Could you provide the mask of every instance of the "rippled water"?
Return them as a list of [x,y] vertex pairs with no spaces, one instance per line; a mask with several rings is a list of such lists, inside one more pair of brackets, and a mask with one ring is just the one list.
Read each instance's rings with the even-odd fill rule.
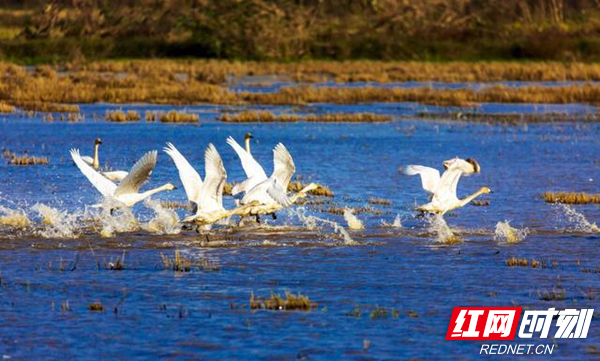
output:
[[[50,158],[50,165],[21,167],[0,163],[0,319],[1,353],[7,357],[36,359],[65,357],[82,359],[148,357],[231,359],[399,359],[477,358],[479,343],[443,341],[453,306],[523,306],[533,309],[598,307],[600,243],[598,205],[552,206],[539,197],[545,191],[577,191],[598,193],[600,177],[600,125],[593,123],[557,123],[514,126],[411,120],[409,116],[426,108],[414,104],[316,105],[305,108],[270,108],[276,111],[339,112],[370,112],[394,115],[395,122],[378,124],[223,124],[214,120],[219,112],[233,107],[197,106],[184,108],[200,115],[201,125],[170,125],[150,123],[112,124],[100,120],[107,109],[167,110],[175,107],[136,105],[118,106],[99,104],[81,106],[85,121],[75,124],[42,122],[42,116],[0,115],[0,148]],[[170,211],[158,201],[185,202],[183,188],[156,195],[150,203],[137,205],[132,212],[110,216],[86,206],[100,202],[99,195],[71,162],[68,151],[74,146],[91,155],[94,137],[102,137],[101,163],[115,169],[126,169],[149,149],[161,150],[167,140],[173,142],[203,176],[203,150],[213,141],[223,158],[230,182],[243,180],[243,172],[235,153],[224,142],[229,134],[241,141],[246,131],[254,134],[253,152],[269,174],[272,169],[272,147],[282,141],[292,153],[301,179],[330,186],[336,197],[281,212],[276,221],[264,216],[266,224],[220,225],[205,235],[178,228],[176,221],[187,214],[185,210]],[[427,201],[418,178],[401,176],[397,167],[409,163],[441,167],[441,162],[455,156],[476,158],[482,166],[481,174],[461,179],[458,196],[466,196],[485,184],[495,192],[482,198],[491,202],[485,207],[468,206],[445,215],[444,219],[416,218],[412,208]],[[310,312],[251,311],[249,305],[250,294],[263,297],[287,291],[306,295],[319,306]],[[600,330],[597,317],[592,320],[588,339],[559,341],[554,359],[591,358],[586,352],[600,341]],[[169,182],[181,185],[173,164],[163,152],[147,188]],[[194,267],[191,272],[181,273],[165,269],[160,254],[172,257],[177,249],[185,257],[215,267]],[[484,105],[490,109],[517,112],[546,111],[587,111],[585,106]],[[545,268],[506,267],[506,259],[514,256],[543,261]],[[367,212],[353,212],[365,229],[350,230],[343,213],[345,208],[373,208]],[[539,294],[561,286],[566,290],[565,300],[543,301]],[[369,204],[369,198],[389,199],[390,205]],[[88,310],[92,302],[102,302],[102,313]],[[110,270],[122,256],[124,270]],[[515,232],[523,237],[517,242],[506,241]],[[376,307],[387,309],[387,316],[377,317]],[[234,207],[232,197],[226,197],[226,208]],[[330,207],[342,210],[334,214],[327,212]],[[444,244],[451,234],[455,242]]]

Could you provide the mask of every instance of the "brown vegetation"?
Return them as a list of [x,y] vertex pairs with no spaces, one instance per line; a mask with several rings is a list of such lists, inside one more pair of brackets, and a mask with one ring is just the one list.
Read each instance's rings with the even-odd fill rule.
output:
[[197,114],[191,114],[183,112],[169,111],[168,113],[164,113],[160,114],[159,118],[160,122],[167,123],[196,123],[200,120]]
[[370,197],[368,200],[369,203],[379,205],[389,206],[391,205],[391,201],[386,199]]
[[[308,194],[315,195],[315,196],[334,197],[334,193],[326,186],[318,185],[318,187],[308,192]],[[288,185],[287,190],[290,192],[299,192],[309,184],[298,181],[291,181]]]
[[7,159],[7,164],[14,165],[24,166],[31,165],[48,165],[50,160],[46,157],[42,157],[30,156],[26,153],[22,155],[20,155],[13,153],[9,150],[5,149],[3,153],[4,158]]
[[254,292],[250,294],[250,309],[256,309],[279,310],[288,311],[298,310],[303,311],[309,311],[317,307],[316,303],[310,301],[309,298],[300,294],[296,295],[289,292],[285,292],[285,298],[272,292],[269,298],[259,298],[254,296]]
[[600,194],[577,193],[571,192],[545,192],[542,196],[546,203],[552,203],[577,204],[600,204]]
[[15,107],[9,104],[2,102],[0,102],[0,113],[12,113],[15,111]]
[[301,121],[310,122],[384,122],[389,121],[393,118],[387,115],[382,115],[370,113],[359,113],[325,114],[301,116],[293,114],[283,114],[277,115],[264,111],[245,111],[232,115],[226,114],[221,116],[219,119],[224,122],[239,123],[264,122],[297,122]]
[[131,110],[127,111],[126,113],[121,110],[116,110],[118,111],[107,112],[105,116],[106,121],[117,122],[135,122],[140,120],[141,118],[140,114],[138,112]]

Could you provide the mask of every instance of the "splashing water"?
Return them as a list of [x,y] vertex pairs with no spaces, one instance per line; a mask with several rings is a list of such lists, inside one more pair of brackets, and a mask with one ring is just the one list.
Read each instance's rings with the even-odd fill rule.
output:
[[114,237],[116,233],[129,232],[137,230],[139,226],[139,223],[136,218],[131,209],[127,207],[123,207],[119,202],[107,198],[102,205],[102,213],[100,217],[101,225],[100,236],[108,238]]
[[495,229],[494,235],[494,239],[498,241],[504,241],[508,243],[516,243],[520,242],[525,239],[529,232],[528,228],[519,229],[511,227],[510,223],[507,219],[506,221],[497,223]]
[[81,228],[78,222],[78,214],[70,214],[66,211],[61,211],[55,208],[37,202],[31,209],[39,214],[43,219],[42,223],[44,227],[40,230],[36,232],[39,235],[46,238],[77,238],[80,234],[76,231]]
[[401,217],[398,213],[392,223],[388,223],[382,219],[381,224],[383,227],[394,228],[403,228],[402,221]]
[[19,210],[15,210],[0,206],[0,225],[5,225],[10,227],[19,228],[25,228],[29,226],[31,222],[27,216],[23,211]]
[[346,208],[343,215],[348,225],[348,228],[352,230],[363,230],[364,226],[362,222],[354,215],[350,209]]
[[155,212],[155,217],[146,223],[142,225],[142,229],[158,234],[179,234],[181,231],[181,226],[179,223],[180,220],[177,214],[174,210],[163,207],[159,201],[147,200],[143,203]]
[[431,216],[426,216],[425,219],[428,224],[428,231],[436,235],[435,241],[439,243],[449,244],[453,244],[462,242],[462,240],[459,236],[455,235],[451,228],[447,224],[442,215],[433,215]]
[[567,221],[572,225],[572,229],[579,232],[590,233],[600,233],[600,228],[594,223],[589,222],[585,216],[581,213],[576,210],[571,206],[564,204],[560,203],[556,205],[557,212],[558,210],[562,215],[566,217]]
[[352,239],[349,233],[345,229],[345,228],[336,222],[320,218],[313,215],[307,215],[305,207],[298,207],[294,209],[289,209],[289,212],[292,212],[294,214],[303,222],[304,226],[311,230],[319,229],[318,224],[319,222],[332,227],[335,233],[339,234],[343,237],[345,245],[358,245],[359,243]]

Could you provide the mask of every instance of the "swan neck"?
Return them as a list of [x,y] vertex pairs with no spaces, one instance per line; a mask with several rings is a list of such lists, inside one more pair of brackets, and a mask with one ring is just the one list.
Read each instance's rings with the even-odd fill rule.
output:
[[167,190],[168,186],[168,184],[165,184],[165,185],[152,189],[149,190],[140,194],[142,199],[148,198],[154,194]]
[[250,143],[250,138],[246,138],[245,141],[245,147],[248,154],[251,154]]
[[94,169],[98,169],[100,167],[99,156],[99,144],[96,143],[94,146],[94,154],[92,166]]
[[483,191],[480,190],[461,200],[460,204],[463,206],[469,203],[476,198],[482,194],[483,194]]

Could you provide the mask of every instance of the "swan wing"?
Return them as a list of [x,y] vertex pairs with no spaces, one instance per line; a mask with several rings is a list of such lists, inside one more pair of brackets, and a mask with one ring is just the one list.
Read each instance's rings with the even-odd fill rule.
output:
[[273,177],[277,179],[277,183],[286,190],[295,171],[295,165],[291,155],[285,146],[280,142],[274,149],[274,168]]
[[95,170],[82,159],[79,153],[79,149],[71,149],[70,153],[73,160],[76,165],[79,169],[99,192],[105,197],[112,196],[115,192],[117,188],[116,184],[107,179]]
[[205,177],[204,182],[201,188],[200,195],[196,202],[199,206],[199,210],[206,212],[222,209],[222,200],[223,190],[227,176],[221,157],[213,144],[209,144],[209,145],[205,152]]
[[164,150],[172,159],[178,170],[180,178],[189,201],[196,202],[200,196],[200,194],[203,182],[200,176],[183,155],[177,150],[173,144],[169,142]]
[[409,165],[402,168],[405,175],[413,176],[414,175],[420,175],[423,189],[429,193],[432,194],[436,193],[436,189],[440,181],[440,174],[438,170],[433,168],[420,165]]
[[128,172],[124,171],[108,171],[106,172],[101,172],[102,175],[109,180],[114,181],[122,181],[128,174]]
[[138,193],[140,186],[149,179],[151,173],[157,162],[157,151],[154,150],[147,153],[134,164],[129,173],[121,182],[115,191],[115,196]]
[[93,163],[93,158],[89,156],[81,156],[81,159],[86,163],[90,165],[94,164]]
[[293,203],[291,199],[287,196],[287,189],[282,186],[277,180],[276,178],[272,178],[271,184],[267,190],[267,194],[277,203],[284,207],[289,207]]
[[[231,146],[237,154],[240,159],[243,168],[247,178],[255,178],[255,184],[263,181],[268,178],[262,166],[255,160],[253,156],[244,149],[230,136],[227,140],[227,144]],[[246,191],[250,189],[252,188],[247,188]]]
[[461,176],[471,174],[477,172],[477,169],[470,163],[465,160],[458,158],[445,162],[450,165],[449,167],[442,175],[439,183],[438,190],[436,193],[438,200],[458,200],[457,193],[457,186]]

